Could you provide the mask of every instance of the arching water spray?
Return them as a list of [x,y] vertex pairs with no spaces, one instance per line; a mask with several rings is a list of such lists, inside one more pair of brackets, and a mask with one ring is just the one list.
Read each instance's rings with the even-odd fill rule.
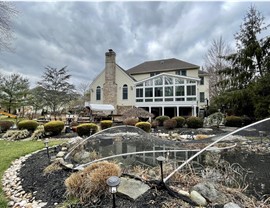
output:
[[266,121],[270,120],[270,118],[267,118],[262,120],[251,124],[238,129],[224,136],[223,136],[210,144],[195,154],[183,163],[171,173],[164,179],[164,184],[168,180],[177,172],[187,164],[193,160],[195,158],[208,149],[215,144],[219,142],[227,137],[236,133],[247,128],[251,127],[260,123],[262,123]]

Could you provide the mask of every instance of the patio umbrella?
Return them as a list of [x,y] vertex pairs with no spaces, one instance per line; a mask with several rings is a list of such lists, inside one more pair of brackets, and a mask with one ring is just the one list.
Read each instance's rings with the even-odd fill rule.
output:
[[142,108],[132,107],[134,108],[131,108],[124,112],[122,116],[126,118],[132,117],[137,118],[149,118],[149,117],[153,118],[154,116],[153,114],[147,111]]

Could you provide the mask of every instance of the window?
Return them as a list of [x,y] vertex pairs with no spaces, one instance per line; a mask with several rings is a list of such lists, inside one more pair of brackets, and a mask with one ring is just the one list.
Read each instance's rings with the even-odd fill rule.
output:
[[128,99],[128,87],[125,83],[123,86],[122,93],[122,99],[124,100]]
[[166,97],[171,96],[173,96],[173,87],[171,86],[169,87],[165,87],[165,95]]
[[184,86],[176,86],[175,89],[176,93],[175,91],[176,95],[177,96],[184,96],[185,94]]
[[204,92],[200,92],[200,102],[203,103],[204,103],[205,99],[205,93]]
[[159,77],[154,80],[155,85],[162,85],[163,84],[163,80],[162,76]]
[[141,88],[137,89],[136,90],[136,97],[143,97],[143,89]]
[[145,88],[145,97],[153,97],[153,88]]
[[162,97],[163,95],[163,87],[155,87],[155,97]]
[[152,72],[151,74],[150,72],[150,77],[160,74],[160,72]]
[[152,79],[145,82],[145,86],[153,86],[153,80]]
[[165,75],[164,79],[165,77],[165,85],[172,85],[173,83],[173,79],[170,77],[166,77]]
[[204,85],[204,77],[200,77],[200,85]]
[[101,100],[101,90],[100,86],[97,86],[96,91],[96,100]]
[[184,84],[184,80],[179,78],[175,78],[175,84]]
[[187,96],[194,95],[196,95],[196,86],[194,85],[190,86],[187,86]]
[[176,72],[177,75],[187,76],[187,71],[185,70],[179,70],[177,71]]

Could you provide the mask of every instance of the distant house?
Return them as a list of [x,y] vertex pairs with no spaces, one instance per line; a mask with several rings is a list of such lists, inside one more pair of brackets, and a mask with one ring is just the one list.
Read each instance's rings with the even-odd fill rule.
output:
[[90,103],[97,104],[112,104],[115,108],[114,114],[121,114],[126,110],[134,106],[143,108],[157,116],[162,115],[167,115],[171,117],[176,116],[184,116],[197,115],[199,110],[205,108],[206,104],[208,104],[209,92],[208,75],[200,70],[199,66],[173,58],[153,61],[148,61],[131,68],[126,71],[117,64],[115,60],[117,54],[111,49],[105,53],[105,68],[94,80],[90,85],[91,95],[91,99]]

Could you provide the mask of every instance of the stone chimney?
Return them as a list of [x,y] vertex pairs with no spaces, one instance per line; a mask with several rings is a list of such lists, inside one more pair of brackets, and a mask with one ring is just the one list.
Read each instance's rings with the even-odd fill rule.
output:
[[105,82],[103,86],[103,100],[104,104],[112,104],[116,109],[117,101],[117,85],[115,81],[116,81],[116,53],[111,49],[109,49],[108,52],[105,53]]

